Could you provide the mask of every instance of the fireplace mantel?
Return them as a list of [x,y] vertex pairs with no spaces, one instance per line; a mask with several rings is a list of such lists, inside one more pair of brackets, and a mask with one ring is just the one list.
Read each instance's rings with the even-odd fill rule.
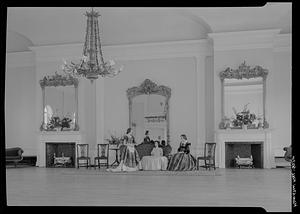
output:
[[223,130],[216,130],[215,133],[215,140],[217,144],[216,155],[216,164],[221,168],[225,168],[225,142],[253,142],[262,141],[263,143],[263,167],[266,168],[273,168],[275,167],[275,163],[274,156],[272,151],[271,138],[271,134],[272,130],[270,129],[250,129],[246,130],[240,129],[230,129],[226,130],[222,129]]
[[38,150],[37,161],[37,166],[41,167],[45,167],[46,163],[46,149],[45,144],[47,143],[51,143],[51,142],[55,143],[59,142],[60,143],[67,143],[74,142],[76,146],[78,144],[83,143],[83,134],[79,131],[43,131],[38,133],[38,142],[37,140],[38,147],[37,145]]

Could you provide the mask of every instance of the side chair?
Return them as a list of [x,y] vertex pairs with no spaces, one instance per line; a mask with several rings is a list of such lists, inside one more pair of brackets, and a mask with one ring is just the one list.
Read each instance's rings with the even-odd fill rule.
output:
[[[83,166],[87,168],[89,168],[90,164],[89,149],[89,144],[77,144],[77,159],[76,157],[77,163],[77,168],[78,168],[82,166]],[[83,160],[84,162],[85,163],[80,163],[80,160]]]
[[[98,166],[99,170],[101,166],[106,166],[106,168],[109,168],[109,144],[97,144],[97,155],[94,159],[94,167],[96,170],[96,166]],[[101,163],[101,159],[102,160],[106,161],[103,163]],[[96,163],[97,160],[97,165]]]
[[201,156],[197,157],[197,170],[199,170],[199,163],[202,159],[204,161],[204,165],[201,167],[205,167],[206,171],[209,167],[210,170],[212,166],[214,169],[214,170],[216,169],[215,164],[215,155],[216,143],[210,143],[206,142],[205,144],[204,151],[204,156]]

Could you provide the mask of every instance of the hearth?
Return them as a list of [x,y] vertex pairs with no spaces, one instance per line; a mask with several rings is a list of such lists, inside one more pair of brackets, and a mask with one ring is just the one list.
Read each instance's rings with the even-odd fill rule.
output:
[[74,168],[75,166],[75,143],[71,142],[62,142],[64,143],[55,142],[47,143],[46,141],[46,167],[57,167]]
[[253,160],[253,164],[254,168],[263,168],[263,142],[258,141],[255,141],[251,142],[225,142],[225,167],[227,168],[231,168],[236,167],[236,162],[235,158],[239,156],[241,158],[249,158],[252,156]]

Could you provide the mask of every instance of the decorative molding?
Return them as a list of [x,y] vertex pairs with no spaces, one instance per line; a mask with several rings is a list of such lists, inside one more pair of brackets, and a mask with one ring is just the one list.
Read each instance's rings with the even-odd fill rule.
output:
[[169,87],[161,85],[159,86],[155,83],[148,79],[147,79],[138,87],[133,87],[128,89],[127,91],[127,95],[128,99],[131,99],[136,96],[144,94],[156,94],[164,96],[168,99],[167,100],[170,98],[171,94],[171,90]]
[[35,61],[33,52],[29,51],[25,51],[27,52],[22,52],[6,53],[6,68],[12,68],[29,67],[34,67],[35,65]]
[[78,85],[79,80],[78,79],[73,77],[69,75],[60,75],[56,72],[55,71],[55,75],[49,76],[45,76],[41,81],[40,79],[40,84],[42,88],[47,86],[48,87],[53,86],[58,87],[56,86],[61,86],[74,85],[76,88]]
[[214,51],[236,50],[241,49],[246,49],[269,48],[273,48],[274,44],[274,39],[276,36],[280,31],[280,29],[273,29],[269,30],[265,30],[245,31],[232,32],[214,33],[209,33],[208,36],[213,39],[214,47]]
[[[157,59],[165,58],[184,57],[211,56],[213,53],[212,43],[205,39],[195,40],[178,41],[168,42],[146,43],[123,45],[103,46],[103,50],[105,53],[107,59],[114,58],[116,61],[121,60],[134,60]],[[36,53],[37,61],[62,61],[63,58],[67,60],[74,60],[78,59],[78,62],[82,56],[78,54],[82,53],[83,44],[62,44],[64,45],[42,46],[34,46],[29,49]]]
[[252,78],[261,77],[264,79],[267,77],[268,73],[268,69],[265,69],[258,65],[252,68],[249,67],[251,66],[246,65],[246,64],[245,60],[238,68],[239,69],[233,69],[229,68],[229,67],[219,73],[219,76],[221,80],[228,79],[240,79],[244,78],[248,79]]
[[291,54],[292,50],[292,34],[280,34],[276,36],[275,40],[274,51],[277,52],[290,52]]

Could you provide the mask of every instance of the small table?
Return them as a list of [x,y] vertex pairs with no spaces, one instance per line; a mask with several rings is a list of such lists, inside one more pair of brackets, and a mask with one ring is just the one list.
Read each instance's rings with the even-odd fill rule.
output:
[[110,150],[114,150],[115,152],[115,161],[110,165],[113,166],[115,164],[119,165],[120,161],[119,163],[118,156],[118,151],[121,149],[117,148],[110,148]]

